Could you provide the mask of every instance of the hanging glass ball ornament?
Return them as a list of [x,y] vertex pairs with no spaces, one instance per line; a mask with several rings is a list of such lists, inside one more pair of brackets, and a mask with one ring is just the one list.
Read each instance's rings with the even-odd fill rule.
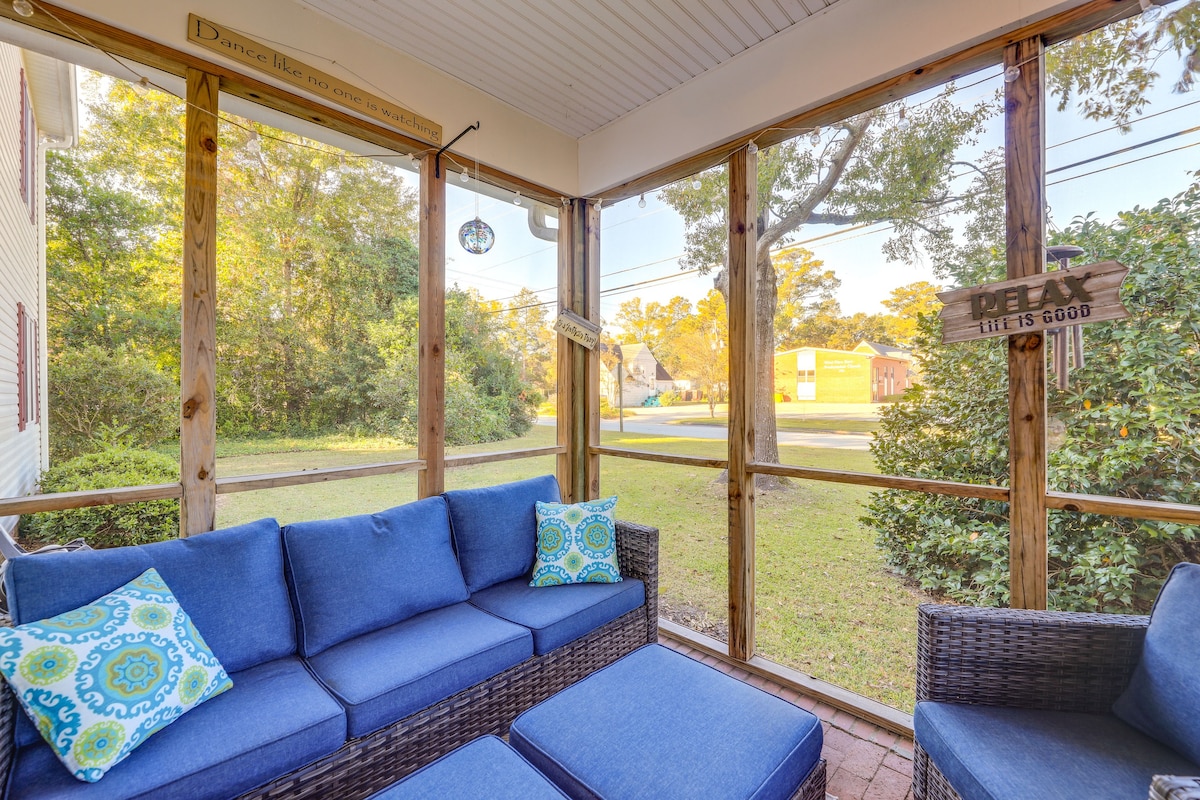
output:
[[474,254],[483,254],[489,251],[494,244],[495,236],[492,227],[478,217],[465,223],[460,228],[458,236],[461,246],[467,251]]

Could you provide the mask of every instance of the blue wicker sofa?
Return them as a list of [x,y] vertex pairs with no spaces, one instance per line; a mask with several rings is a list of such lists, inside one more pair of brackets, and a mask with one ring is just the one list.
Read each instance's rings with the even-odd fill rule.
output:
[[234,687],[204,702],[149,738],[95,784],[78,781],[60,764],[4,683],[0,703],[0,769],[6,777],[5,798],[147,798],[318,797],[361,798],[482,734],[503,734],[519,713],[657,636],[657,530],[618,521],[617,550],[622,582],[529,588],[535,545],[534,501],[558,501],[558,487],[552,475],[488,488],[454,491],[373,514],[280,526],[271,518],[182,540],[115,549],[20,556],[9,563],[5,578],[12,623],[17,625],[75,610],[155,567],[231,677]]

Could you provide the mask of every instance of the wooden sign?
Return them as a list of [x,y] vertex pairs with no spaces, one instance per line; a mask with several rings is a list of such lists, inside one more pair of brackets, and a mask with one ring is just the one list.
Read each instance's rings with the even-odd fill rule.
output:
[[560,313],[555,323],[554,330],[590,350],[594,349],[599,342],[600,326],[568,310],[563,309]]
[[943,324],[943,343],[952,343],[996,336],[1040,331],[1063,326],[1125,318],[1131,316],[1120,300],[1120,286],[1129,269],[1117,261],[1107,261],[991,284],[942,292],[937,295],[945,305],[940,313]]
[[188,39],[204,47],[363,114],[397,129],[437,145],[442,145],[442,127],[392,102],[369,93],[271,48],[194,14],[189,14]]

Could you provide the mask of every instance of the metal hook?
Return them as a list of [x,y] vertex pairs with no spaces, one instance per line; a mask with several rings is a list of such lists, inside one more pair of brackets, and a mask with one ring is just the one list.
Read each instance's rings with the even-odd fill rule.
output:
[[474,124],[469,126],[448,143],[438,150],[435,156],[435,178],[440,178],[440,157],[444,152],[469,132],[480,128],[480,122],[478,121]]

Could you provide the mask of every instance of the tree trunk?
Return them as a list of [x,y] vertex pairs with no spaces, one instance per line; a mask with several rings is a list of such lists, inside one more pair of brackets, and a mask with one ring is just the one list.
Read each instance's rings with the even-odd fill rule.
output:
[[[774,401],[774,356],[775,342],[774,321],[778,301],[777,276],[769,254],[764,251],[757,264],[757,282],[755,302],[756,371],[755,426],[755,461],[779,463],[780,459],[777,434]],[[757,491],[770,491],[790,486],[790,481],[783,477],[758,474],[754,485]]]

